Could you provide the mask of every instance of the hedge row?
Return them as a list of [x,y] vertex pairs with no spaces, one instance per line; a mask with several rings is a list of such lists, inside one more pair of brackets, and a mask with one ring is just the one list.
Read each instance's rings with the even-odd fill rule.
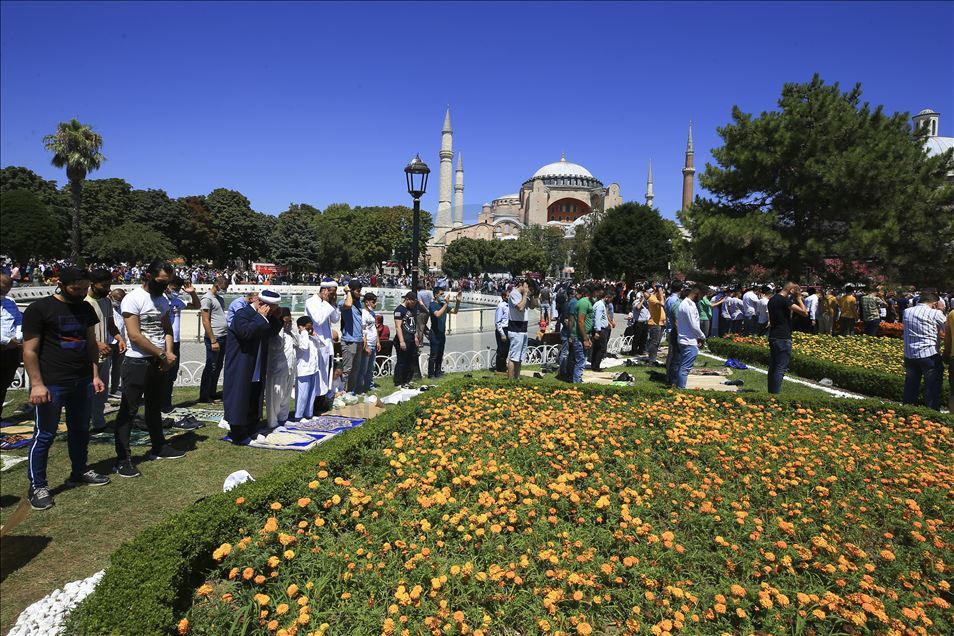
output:
[[[793,352],[789,368],[793,374],[816,381],[826,378],[831,379],[835,387],[869,396],[881,397],[895,401],[900,401],[903,395],[904,377],[902,376],[819,360]],[[711,338],[706,342],[712,352],[724,357],[767,366],[770,362],[770,353],[768,347],[762,347],[721,338]],[[947,392],[946,383],[942,383],[942,404],[947,400]]]
[[[397,406],[362,425],[330,440],[273,470],[257,481],[245,484],[230,492],[211,496],[143,532],[133,540],[122,545],[112,556],[105,575],[92,595],[72,613],[67,633],[82,635],[141,635],[173,633],[177,621],[190,605],[194,590],[215,567],[211,554],[224,537],[236,534],[250,512],[263,509],[272,501],[285,501],[295,498],[314,473],[319,461],[326,461],[329,472],[359,471],[366,453],[376,453],[392,432],[413,429],[417,415],[427,406],[434,394],[425,394],[420,399]],[[885,406],[878,400],[844,400],[822,394],[818,399],[779,399],[782,405],[828,408],[856,415],[860,409],[874,410]],[[633,388],[613,386],[577,385],[586,396],[618,394],[647,399],[664,399],[672,394],[672,390],[643,386]],[[439,391],[460,395],[464,390],[478,386],[496,387],[508,385],[508,381],[499,379],[469,379],[461,377],[446,384]],[[566,390],[568,385],[552,380],[534,380],[533,384],[547,391]],[[900,414],[918,413],[937,419],[937,412],[892,406]],[[769,402],[769,395],[745,395],[749,403]],[[233,502],[238,495],[245,497],[247,503],[240,508]]]

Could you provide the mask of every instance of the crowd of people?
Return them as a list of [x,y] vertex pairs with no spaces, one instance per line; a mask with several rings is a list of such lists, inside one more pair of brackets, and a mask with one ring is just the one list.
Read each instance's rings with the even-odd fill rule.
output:
[[[23,315],[6,294],[38,271],[9,268],[0,274],[2,314],[2,388],[5,394],[22,359],[30,385],[30,401],[36,411],[36,432],[28,454],[31,504],[38,510],[53,506],[46,474],[47,456],[65,409],[72,484],[107,485],[110,479],[87,468],[88,435],[107,431],[105,412],[109,399],[119,400],[119,412],[111,428],[115,439],[115,475],[132,479],[141,475],[130,454],[131,427],[138,426],[149,433],[148,460],[176,460],[185,454],[167,443],[164,430],[172,425],[193,429],[198,423],[173,418],[173,387],[179,369],[181,313],[188,309],[199,309],[207,357],[199,388],[199,403],[222,403],[232,443],[245,446],[262,427],[271,429],[327,411],[338,395],[358,396],[371,390],[378,353],[395,351],[394,384],[399,388],[422,376],[441,378],[448,314],[457,313],[465,288],[500,294],[494,324],[497,347],[494,369],[518,380],[530,338],[529,310],[539,309],[539,338],[556,331],[560,338],[558,378],[581,383],[586,364],[599,371],[618,315],[626,315],[626,335],[632,336],[631,354],[666,369],[666,384],[684,389],[696,358],[711,334],[767,335],[770,352],[768,391],[778,394],[792,355],[792,331],[852,336],[860,323],[862,333],[876,334],[881,322],[901,321],[904,325],[906,380],[903,401],[915,403],[923,380],[925,405],[939,409],[944,358],[950,360],[954,313],[951,296],[928,290],[911,293],[810,288],[804,291],[796,283],[711,290],[701,283],[643,283],[631,287],[615,280],[579,284],[533,278],[486,277],[482,280],[426,277],[420,291],[408,291],[393,312],[394,337],[377,310],[377,295],[361,291],[367,284],[404,283],[356,275],[321,278],[318,292],[305,301],[305,315],[294,321],[278,290],[267,284],[226,304],[225,294],[245,273],[177,267],[156,260],[146,266],[77,268],[61,262],[54,269],[56,292],[29,305]],[[426,339],[430,347],[426,372],[419,368],[419,351]],[[198,281],[210,281],[211,289],[200,298],[194,286]],[[656,360],[664,337],[668,348],[665,364]],[[112,284],[138,281],[128,293]],[[938,344],[941,334],[948,339],[943,353]]]

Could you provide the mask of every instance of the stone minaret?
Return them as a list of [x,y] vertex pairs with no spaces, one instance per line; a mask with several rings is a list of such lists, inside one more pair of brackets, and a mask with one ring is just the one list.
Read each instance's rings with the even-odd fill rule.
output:
[[462,154],[458,152],[457,168],[455,173],[454,192],[454,214],[453,223],[454,227],[459,227],[463,225],[464,186],[464,171],[462,161]]
[[452,131],[450,110],[448,106],[442,130],[442,137],[440,153],[439,198],[435,223],[435,238],[440,241],[444,234],[452,225],[452,216],[451,197],[453,162],[452,139]]
[[650,159],[649,166],[647,184],[647,190],[645,195],[646,201],[646,205],[651,208],[653,207],[654,197],[653,187],[653,183],[652,164]]
[[693,201],[693,185],[695,169],[694,166],[694,154],[692,134],[692,125],[690,120],[689,125],[689,129],[684,168],[682,169],[683,177],[682,205],[680,210],[686,211]]

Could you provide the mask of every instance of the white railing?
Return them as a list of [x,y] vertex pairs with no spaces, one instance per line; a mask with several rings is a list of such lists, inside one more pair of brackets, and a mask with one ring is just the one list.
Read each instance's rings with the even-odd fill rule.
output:
[[[464,372],[490,369],[495,360],[496,352],[493,348],[479,351],[445,352],[442,368],[444,372]],[[527,347],[523,363],[529,365],[556,364],[560,354],[561,345],[541,345]],[[176,386],[199,386],[205,363],[201,361],[186,361],[180,363]],[[375,363],[374,377],[382,377],[391,375],[394,369],[395,361],[394,357],[378,356]],[[628,350],[632,344],[632,336],[620,336],[609,339],[607,353],[619,354],[622,350]],[[23,366],[17,372],[10,388],[17,389],[28,388]],[[421,353],[418,360],[421,369],[427,369],[429,353]]]

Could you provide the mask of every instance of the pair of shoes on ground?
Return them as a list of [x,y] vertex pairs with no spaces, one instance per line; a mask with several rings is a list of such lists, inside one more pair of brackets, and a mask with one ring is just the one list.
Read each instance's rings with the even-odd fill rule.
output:
[[[80,475],[71,475],[66,481],[66,485],[70,487],[85,486],[103,486],[111,483],[109,478],[92,470],[89,470]],[[31,488],[28,493],[28,499],[33,510],[47,510],[55,505],[54,500],[47,487]]]
[[[179,459],[185,457],[185,452],[176,449],[167,443],[159,452],[151,451],[144,458],[149,461],[160,460],[170,460]],[[141,476],[141,472],[133,464],[130,459],[120,461],[114,466],[113,471],[117,475],[127,478],[135,478]]]
[[194,415],[189,415],[176,419],[171,411],[162,414],[162,421],[164,429],[174,428],[184,430],[195,430],[204,426]]

